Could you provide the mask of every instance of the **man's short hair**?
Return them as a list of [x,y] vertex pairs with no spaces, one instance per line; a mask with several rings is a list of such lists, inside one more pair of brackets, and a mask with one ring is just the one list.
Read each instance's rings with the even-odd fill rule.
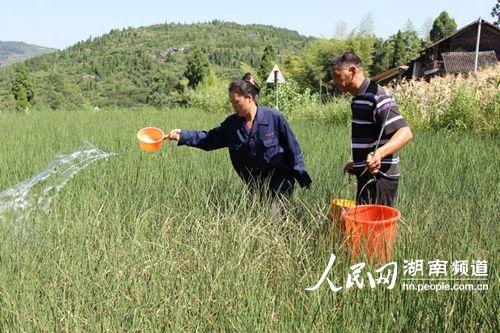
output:
[[345,52],[333,60],[332,60],[330,64],[330,68],[332,69],[344,66],[354,66],[359,68],[363,67],[361,59],[353,52]]

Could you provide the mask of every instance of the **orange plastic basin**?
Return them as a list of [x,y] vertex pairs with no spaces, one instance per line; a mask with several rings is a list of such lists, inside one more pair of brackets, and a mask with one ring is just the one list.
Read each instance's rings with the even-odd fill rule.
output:
[[348,208],[342,212],[342,217],[345,223],[346,244],[355,259],[360,253],[364,253],[370,262],[384,262],[392,259],[393,253],[393,242],[395,238],[397,230],[397,223],[401,217],[400,212],[396,209],[388,206],[378,205],[361,205]]
[[163,142],[166,138],[163,131],[161,129],[153,127],[148,127],[142,129],[138,131],[137,136],[141,149],[148,152],[155,152],[161,149]]

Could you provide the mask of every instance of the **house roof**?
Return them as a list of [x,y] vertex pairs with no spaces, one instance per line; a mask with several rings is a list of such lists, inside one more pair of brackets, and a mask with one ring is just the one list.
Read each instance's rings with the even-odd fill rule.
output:
[[[465,73],[469,72],[474,71],[475,56],[475,52],[443,52],[442,55],[443,58],[445,71],[449,73]],[[488,51],[478,52],[478,68],[483,68],[491,65],[492,66],[497,64],[497,58],[494,50]]]
[[453,38],[462,33],[466,30],[472,26],[477,25],[481,22],[481,24],[484,24],[494,29],[493,31],[494,31],[498,34],[500,39],[500,29],[496,27],[496,26],[481,18],[478,18],[480,19],[474,21],[458,30],[454,33],[451,35],[441,39],[428,46],[420,51],[418,55],[409,61],[413,61],[419,58],[422,54],[425,51],[432,48],[441,43],[449,39]]

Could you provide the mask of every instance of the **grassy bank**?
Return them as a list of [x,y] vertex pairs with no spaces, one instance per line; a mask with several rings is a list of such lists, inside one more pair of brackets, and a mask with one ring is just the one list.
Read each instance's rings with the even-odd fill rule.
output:
[[[349,265],[333,239],[326,239],[324,231],[328,201],[337,194],[347,181],[341,171],[349,156],[349,126],[293,121],[291,125],[300,142],[313,183],[311,191],[298,189],[286,215],[286,223],[275,220],[246,194],[243,185],[232,169],[226,149],[209,153],[168,143],[160,153],[150,155],[140,151],[135,139],[136,130],[143,127],[207,129],[220,123],[225,116],[188,109],[161,110],[139,109],[65,112],[33,112],[29,115],[6,113],[0,114],[0,189],[4,190],[41,171],[58,152],[73,152],[85,139],[104,150],[121,154],[106,161],[95,162],[72,179],[54,200],[49,212],[35,212],[20,220],[0,221],[0,331],[182,331],[322,331],[327,332],[408,331],[459,331],[492,332],[498,325],[498,198],[500,182],[498,140],[440,131],[416,131],[414,141],[403,151],[399,209],[404,217],[399,226],[395,255],[402,274],[403,260],[488,260],[488,291],[403,291],[401,278],[392,291],[383,286],[345,289],[338,293],[331,292],[326,283],[313,293],[304,290],[318,282],[331,253],[340,255],[329,277],[337,285],[344,286]],[[353,196],[351,185],[340,194],[344,197]]]

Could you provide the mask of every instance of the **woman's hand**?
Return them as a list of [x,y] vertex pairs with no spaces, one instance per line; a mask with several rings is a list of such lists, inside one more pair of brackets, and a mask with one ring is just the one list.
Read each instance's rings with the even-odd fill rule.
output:
[[167,134],[165,138],[167,140],[179,141],[180,137],[181,129],[174,129]]

